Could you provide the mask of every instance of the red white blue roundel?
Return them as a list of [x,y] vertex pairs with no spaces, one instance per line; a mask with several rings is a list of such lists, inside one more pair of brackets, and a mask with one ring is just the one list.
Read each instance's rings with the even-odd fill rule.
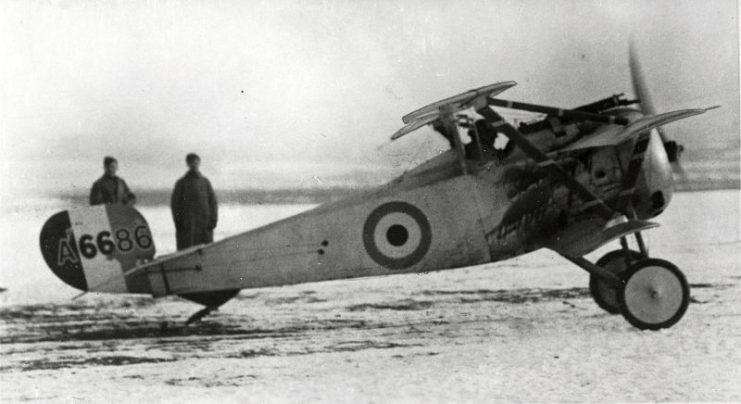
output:
[[363,228],[363,241],[365,249],[374,261],[381,265],[390,269],[402,269],[407,268],[419,262],[429,249],[431,242],[431,229],[428,219],[420,209],[406,202],[389,202],[375,208],[367,218]]

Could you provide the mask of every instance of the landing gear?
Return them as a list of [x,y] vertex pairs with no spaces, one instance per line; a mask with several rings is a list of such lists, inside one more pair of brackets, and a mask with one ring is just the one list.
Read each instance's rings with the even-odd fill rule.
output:
[[[591,294],[593,298],[599,307],[611,314],[617,314],[621,313],[618,296],[618,289],[611,282],[607,282],[599,276],[591,274],[589,286]],[[596,262],[596,265],[605,269],[611,273],[621,278],[622,276],[633,263],[639,261],[643,255],[637,251],[626,249],[619,249],[607,253]]]
[[610,314],[621,314],[631,325],[643,330],[657,330],[671,327],[679,321],[687,310],[690,298],[689,284],[683,274],[674,264],[660,259],[648,258],[648,252],[639,233],[635,233],[640,252],[629,249],[626,238],[621,238],[622,248],[606,254],[594,264],[582,257],[565,257],[590,273],[590,291],[596,303]]
[[623,287],[618,295],[621,313],[634,326],[640,329],[656,330],[670,327],[678,322],[685,313],[689,303],[689,286],[684,276],[678,268],[668,261],[657,259],[644,259],[632,265],[624,275]]

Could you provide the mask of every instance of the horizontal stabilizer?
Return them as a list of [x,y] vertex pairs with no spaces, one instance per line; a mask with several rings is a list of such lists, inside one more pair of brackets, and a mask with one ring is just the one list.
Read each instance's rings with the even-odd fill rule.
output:
[[[116,282],[119,278],[123,278],[128,283],[138,279],[147,279],[147,283],[148,287],[144,290],[140,289],[128,290],[129,293],[150,293],[155,297],[160,297],[165,295],[176,294],[177,291],[171,290],[166,279],[167,275],[172,275],[179,272],[190,271],[198,271],[202,270],[200,265],[198,259],[202,252],[202,248],[207,245],[202,244],[159,257],[155,259],[150,259],[138,265],[128,269],[121,274],[110,276],[99,283],[97,288],[100,288],[111,283]],[[181,260],[178,267],[172,267],[172,261]],[[85,294],[85,292],[73,298],[74,299]],[[163,287],[152,287],[152,285]],[[197,301],[197,303],[208,305]]]
[[624,127],[616,127],[612,130],[603,131],[588,137],[583,138],[559,151],[570,151],[589,148],[611,146],[615,146],[623,143],[642,133],[672,122],[705,113],[706,111],[717,108],[718,106],[701,109],[688,109],[669,112],[657,115],[653,115],[645,116],[635,121]]
[[548,238],[544,243],[545,247],[555,251],[564,256],[581,257],[616,239],[636,232],[658,227],[657,223],[646,221],[636,220],[632,220],[604,228],[601,221],[587,221],[575,224],[562,231],[558,232],[554,235]]

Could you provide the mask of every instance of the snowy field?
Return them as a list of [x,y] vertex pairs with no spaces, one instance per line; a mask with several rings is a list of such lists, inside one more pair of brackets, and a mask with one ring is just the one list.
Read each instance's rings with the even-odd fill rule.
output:
[[[46,217],[58,210],[45,201],[4,210],[2,242],[5,266],[0,277],[0,286],[7,288],[0,309],[0,397],[6,401],[75,402],[478,402],[507,401],[741,401],[741,263],[739,190],[676,194],[667,212],[656,220],[663,226],[646,233],[652,256],[670,260],[683,269],[692,286],[692,303],[684,318],[673,329],[644,333],[630,326],[621,316],[611,316],[598,309],[589,296],[587,274],[554,254],[543,251],[500,263],[423,275],[405,275],[245,291],[199,324],[184,328],[181,323],[199,307],[176,298],[160,299],[90,295],[71,301],[75,293],[46,269],[38,251],[38,232]],[[290,205],[286,206],[224,206],[218,238],[310,208]],[[169,213],[166,207],[142,208],[152,227],[159,252],[173,251],[174,241]],[[594,260],[615,246],[593,253]]]

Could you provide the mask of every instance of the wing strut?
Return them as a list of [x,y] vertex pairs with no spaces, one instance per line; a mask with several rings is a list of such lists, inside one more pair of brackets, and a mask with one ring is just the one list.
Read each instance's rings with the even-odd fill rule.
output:
[[449,106],[441,106],[439,117],[446,131],[454,140],[456,152],[457,152],[463,175],[468,175],[468,168],[465,159],[465,152],[456,123],[454,120],[453,109]]
[[477,112],[490,122],[495,127],[503,131],[504,134],[542,167],[551,167],[557,175],[559,175],[566,185],[578,194],[585,203],[585,208],[595,208],[602,218],[609,222],[615,215],[615,212],[590,190],[577,181],[556,162],[535,146],[529,141],[515,128],[501,117],[498,113],[486,106],[477,110]]
[[546,114],[550,116],[554,116],[577,120],[585,120],[610,124],[628,125],[629,121],[626,118],[612,115],[606,115],[593,113],[579,110],[565,109],[505,100],[496,99],[489,95],[486,100],[490,106],[494,106]]

